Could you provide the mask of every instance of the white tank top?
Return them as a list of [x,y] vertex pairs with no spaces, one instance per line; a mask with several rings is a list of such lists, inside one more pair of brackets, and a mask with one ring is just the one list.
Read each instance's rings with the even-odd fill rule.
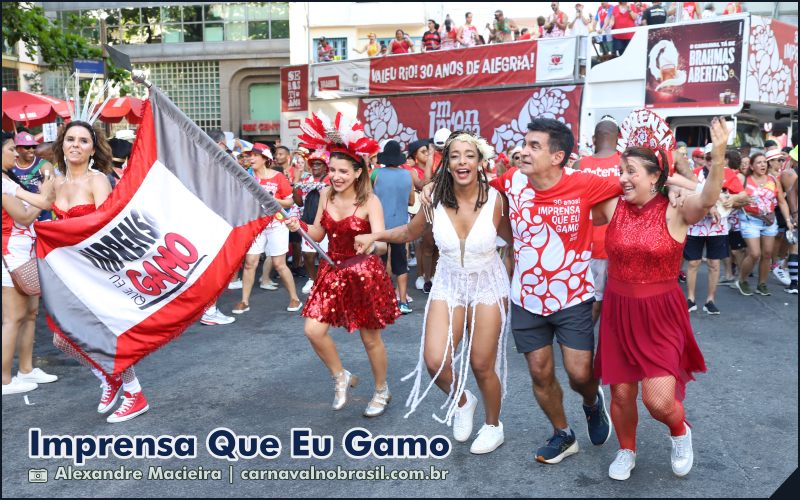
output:
[[462,245],[457,233],[443,205],[439,203],[434,210],[433,235],[440,254],[440,259],[445,258],[451,265],[471,271],[478,271],[490,268],[497,257],[496,248],[497,231],[493,221],[494,210],[498,192],[490,186],[487,201],[481,208],[478,216]]

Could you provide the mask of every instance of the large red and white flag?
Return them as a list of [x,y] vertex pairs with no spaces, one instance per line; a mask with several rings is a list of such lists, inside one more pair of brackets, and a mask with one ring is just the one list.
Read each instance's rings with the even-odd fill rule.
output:
[[51,317],[50,326],[106,374],[117,374],[181,334],[222,292],[241,263],[250,244],[280,207],[239,165],[156,88],[152,86],[125,175],[105,203],[96,212],[83,217],[37,224],[37,256],[44,304]]

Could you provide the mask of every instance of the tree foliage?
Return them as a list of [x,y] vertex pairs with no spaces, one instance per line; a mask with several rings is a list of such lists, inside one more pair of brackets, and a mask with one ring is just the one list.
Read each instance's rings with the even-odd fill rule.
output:
[[[32,3],[20,2],[2,2],[2,31],[4,40],[10,47],[22,41],[29,55],[33,56],[40,55],[43,62],[54,68],[72,65],[74,59],[96,59],[102,57],[102,51],[100,47],[92,45],[81,33],[82,29],[93,26],[98,21],[87,16],[70,15],[64,27],[58,20],[52,20],[45,16],[43,8]],[[121,85],[122,96],[130,92],[126,84],[128,80],[127,71],[116,67],[108,60],[106,62],[109,78]]]

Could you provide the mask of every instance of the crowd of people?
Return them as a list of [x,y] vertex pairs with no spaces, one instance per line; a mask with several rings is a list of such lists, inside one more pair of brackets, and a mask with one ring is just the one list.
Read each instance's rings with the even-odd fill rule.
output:
[[[697,271],[703,261],[710,268],[704,312],[719,315],[717,282],[729,284],[744,295],[752,295],[750,272],[757,273],[756,294],[770,295],[766,282],[771,273],[786,283],[785,292],[797,295],[797,147],[784,151],[772,140],[761,150],[728,148],[725,120],[713,119],[709,144],[689,154],[684,143],[666,151],[631,142],[621,154],[616,150],[620,129],[614,118],[604,117],[595,127],[593,155],[574,155],[575,137],[561,121],[538,117],[528,124],[524,142],[498,154],[483,138],[471,133],[441,129],[432,137],[404,145],[392,140],[380,145],[364,135],[363,127],[337,116],[335,133],[325,127],[335,121],[315,115],[304,123],[300,149],[256,143],[247,148],[231,144],[220,130],[207,131],[291,216],[272,219],[254,241],[227,288],[242,291],[232,314],[246,314],[256,281],[263,290],[287,289],[289,312],[302,311],[306,338],[334,380],[334,411],[344,407],[360,377],[344,368],[330,327],[358,330],[372,369],[375,392],[364,411],[366,418],[383,415],[392,398],[387,379],[388,356],[380,332],[404,314],[412,314],[408,266],[416,260],[416,288],[427,294],[417,366],[405,377],[414,379],[407,418],[436,385],[446,397],[440,422],[452,425],[454,438],[461,443],[473,437],[473,418],[479,398],[468,389],[471,368],[485,409],[485,421],[469,448],[475,454],[491,453],[505,441],[500,409],[506,392],[508,328],[527,364],[535,398],[552,427],[552,433],[535,453],[536,460],[552,465],[579,451],[578,437],[567,419],[555,370],[553,340],[559,343],[570,388],[582,397],[589,443],[602,446],[615,428],[620,448],[608,471],[611,479],[627,480],[636,463],[637,394],[641,385],[643,403],[653,417],[667,426],[672,443],[671,466],[677,476],[687,475],[693,464],[692,433],[683,404],[687,382],[707,368],[692,331],[689,314],[697,309]],[[38,143],[28,131],[3,136],[3,395],[27,392],[58,379],[31,364],[38,299],[21,293],[10,274],[34,257],[34,222],[90,215],[105,201],[124,172],[131,145],[106,140],[101,129],[78,119],[63,127],[48,152],[37,153]],[[145,413],[150,408],[133,367],[114,379],[95,368],[49,320],[57,347],[98,376],[102,390],[97,412],[106,413],[122,400],[107,422],[121,422]],[[202,316],[203,325],[222,325],[235,321],[213,306]],[[333,264],[318,257],[310,242],[297,235],[300,229],[326,252]],[[686,260],[686,296],[680,286],[682,260]],[[601,383],[611,385],[610,414]],[[558,218],[572,213],[575,224],[559,224]],[[17,376],[11,375],[15,350],[19,359]],[[542,239],[538,234],[545,227],[557,237]],[[294,277],[308,279],[298,293]],[[555,16],[553,30],[567,22]],[[600,323],[596,353],[595,325]]]
[[[613,30],[663,24],[678,21],[706,19],[718,15],[712,2],[701,8],[699,2],[683,2],[679,12],[677,3],[673,2],[667,5],[663,2],[601,2],[596,12],[589,12],[582,3],[576,3],[574,12],[569,13],[562,10],[559,2],[551,2],[550,7],[553,12],[546,16],[537,16],[535,25],[523,26],[507,16],[499,9],[494,12],[492,22],[486,24],[483,31],[473,24],[473,12],[467,12],[462,24],[457,24],[448,13],[442,23],[435,19],[428,19],[419,46],[415,45],[411,35],[401,29],[396,30],[394,39],[387,42],[379,40],[374,32],[368,33],[368,42],[362,47],[353,48],[356,52],[370,57],[417,52],[426,52],[524,40],[554,38],[566,36],[591,36],[599,62],[622,54],[633,36],[633,32],[612,33]],[[333,61],[336,56],[334,48],[324,37],[319,39],[317,50],[317,62]],[[735,14],[743,12],[742,2],[730,2],[719,15]],[[585,46],[581,47],[580,59],[586,59]]]

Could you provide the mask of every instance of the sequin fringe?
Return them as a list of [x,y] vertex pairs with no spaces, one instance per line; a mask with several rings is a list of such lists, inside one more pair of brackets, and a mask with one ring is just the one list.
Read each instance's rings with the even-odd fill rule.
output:
[[[434,414],[433,419],[450,426],[467,383],[472,349],[472,337],[474,330],[476,308],[477,304],[498,305],[501,315],[501,330],[498,340],[498,347],[495,370],[501,381],[503,400],[507,393],[507,359],[506,350],[508,326],[508,318],[503,299],[507,299],[508,284],[496,273],[505,272],[505,268],[469,272],[449,264],[446,260],[440,258],[434,279],[445,279],[444,288],[451,297],[464,298],[463,302],[472,308],[472,318],[468,327],[465,315],[464,328],[460,352],[455,356],[453,325],[454,310],[459,304],[454,305],[455,300],[447,300],[449,317],[447,342],[449,346],[436,373],[420,396],[423,373],[427,373],[424,357],[424,352],[428,314],[431,301],[440,299],[432,292],[426,305],[421,337],[418,363],[415,370],[403,377],[402,382],[414,377],[414,384],[406,402],[406,407],[411,407],[403,418],[408,418],[427,395],[444,369],[448,353],[453,353],[454,357],[451,366],[453,382],[446,400],[439,409],[446,409],[445,417],[441,418]],[[478,273],[478,282],[486,284],[479,297],[479,289],[469,287],[469,276]],[[487,290],[493,290],[492,297],[487,297]],[[507,294],[503,295],[498,290],[505,290]],[[458,363],[458,377],[456,377],[456,367]]]

